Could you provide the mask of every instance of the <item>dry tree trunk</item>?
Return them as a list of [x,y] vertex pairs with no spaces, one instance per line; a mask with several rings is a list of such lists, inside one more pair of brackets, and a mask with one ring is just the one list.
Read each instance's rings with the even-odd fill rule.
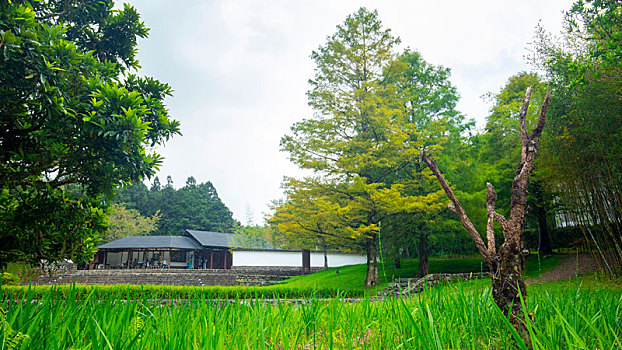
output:
[[[510,320],[514,327],[530,347],[530,340],[525,324],[525,314],[530,314],[521,308],[520,295],[526,297],[526,287],[521,275],[521,263],[523,259],[523,253],[521,247],[521,236],[523,229],[527,197],[527,187],[546,117],[546,113],[551,93],[547,93],[541,109],[536,127],[528,134],[526,129],[525,120],[531,93],[531,86],[526,92],[524,101],[519,115],[521,142],[521,160],[512,184],[510,215],[508,219],[495,212],[495,202],[497,195],[492,185],[487,183],[487,193],[486,197],[488,216],[486,235],[487,245],[463,209],[455,195],[433,160],[423,151],[421,155],[440,183],[452,203],[449,208],[456,213],[463,225],[470,235],[491,272],[493,297],[496,304]],[[495,244],[494,223],[495,218],[502,228],[505,238],[497,253]]]

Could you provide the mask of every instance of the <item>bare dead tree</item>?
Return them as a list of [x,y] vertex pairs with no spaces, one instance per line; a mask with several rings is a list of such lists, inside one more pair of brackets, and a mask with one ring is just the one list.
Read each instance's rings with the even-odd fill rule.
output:
[[[546,115],[551,93],[547,93],[541,108],[536,127],[528,135],[525,120],[531,96],[531,86],[526,92],[519,116],[521,143],[521,160],[511,187],[511,207],[508,219],[495,211],[496,192],[491,184],[487,182],[487,192],[486,199],[488,216],[486,234],[487,245],[467,215],[434,161],[423,151],[421,155],[438,180],[447,195],[453,204],[449,204],[449,209],[455,212],[475,243],[481,255],[488,266],[491,274],[493,297],[496,304],[510,320],[512,324],[526,342],[530,344],[525,325],[525,312],[521,308],[520,294],[526,296],[526,287],[521,274],[521,264],[524,257],[521,247],[521,236],[523,229],[527,198],[527,187],[542,132],[545,124]],[[504,240],[497,252],[495,241],[494,228],[495,218],[503,230]]]

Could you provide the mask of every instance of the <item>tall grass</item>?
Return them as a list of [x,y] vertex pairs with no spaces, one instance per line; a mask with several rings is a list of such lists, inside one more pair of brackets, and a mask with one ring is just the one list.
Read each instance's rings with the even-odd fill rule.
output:
[[94,298],[99,299],[117,298],[128,299],[146,298],[151,299],[196,299],[200,300],[211,299],[279,298],[283,299],[294,298],[308,298],[314,296],[322,298],[327,298],[339,296],[344,297],[356,297],[363,296],[364,292],[363,288],[340,290],[335,287],[318,286],[317,288],[310,288],[302,286],[281,285],[263,286],[207,286],[203,287],[193,286],[147,285],[122,284],[114,285],[67,285],[10,286],[2,286],[2,292],[5,298],[22,299],[29,296],[35,299],[41,299],[49,295],[60,299],[74,298],[83,299],[92,294]]
[[[52,289],[42,296],[25,295],[16,299],[6,294],[2,297],[5,313],[0,348],[43,349],[355,349],[508,349],[521,348],[522,343],[514,340],[508,324],[493,303],[487,281],[475,281],[432,288],[412,298],[372,302],[367,299],[354,303],[345,303],[335,299],[325,302],[313,296],[299,303],[239,299],[234,302],[207,302],[198,296],[176,304],[154,304],[148,294],[123,296],[115,294],[95,296],[94,291],[84,298],[70,293],[64,298],[56,298]],[[532,344],[539,349],[616,349],[622,345],[622,293],[617,289],[595,286],[589,288],[569,283],[541,286],[527,297],[527,302],[534,315]]]

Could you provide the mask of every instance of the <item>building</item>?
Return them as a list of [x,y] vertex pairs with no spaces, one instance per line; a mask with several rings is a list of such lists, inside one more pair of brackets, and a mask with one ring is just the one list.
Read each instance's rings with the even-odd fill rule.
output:
[[[96,268],[163,268],[210,269],[229,269],[233,267],[250,266],[299,266],[303,268],[324,267],[324,253],[305,250],[287,250],[274,247],[268,242],[259,238],[250,238],[232,234],[203,231],[187,230],[183,236],[130,236],[98,246],[99,251],[95,256],[92,266]],[[339,253],[327,253],[328,264],[332,267],[365,263],[366,258],[362,255]]]

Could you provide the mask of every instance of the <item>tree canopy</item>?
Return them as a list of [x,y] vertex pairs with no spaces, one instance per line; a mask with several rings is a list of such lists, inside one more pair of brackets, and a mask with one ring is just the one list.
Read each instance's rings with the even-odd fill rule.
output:
[[173,188],[173,179],[168,175],[166,185],[162,187],[159,178],[155,177],[150,190],[142,182],[120,189],[114,201],[130,209],[138,210],[144,216],[161,215],[158,226],[152,234],[161,235],[180,235],[187,229],[212,231],[216,232],[233,233],[238,229],[240,224],[233,218],[232,213],[220,199],[216,190],[210,181],[197,184],[195,177],[190,176],[187,180],[185,186],[178,189]]
[[[316,64],[315,77],[310,81],[309,104],[316,112],[315,116],[292,125],[292,134],[282,138],[281,144],[293,162],[314,172],[314,176],[301,180],[288,179],[284,184],[287,198],[277,206],[272,220],[279,228],[299,237],[314,238],[324,242],[366,251],[368,266],[366,285],[378,283],[377,262],[379,230],[395,221],[390,219],[399,213],[429,212],[439,209],[443,202],[442,193],[438,188],[422,190],[423,183],[418,149],[424,146],[441,148],[453,137],[460,137],[466,127],[462,115],[454,109],[458,98],[455,88],[448,81],[449,69],[428,65],[417,52],[396,53],[400,40],[383,27],[376,13],[362,8],[347,17],[343,25],[337,26],[337,32],[328,38],[326,44],[311,54]],[[423,178],[432,176],[428,171]]]
[[152,176],[163,159],[149,148],[160,145],[179,132],[179,123],[170,117],[162,101],[173,92],[168,85],[148,77],[139,77],[131,72],[139,66],[136,57],[136,40],[147,36],[148,31],[135,9],[127,5],[121,10],[113,10],[113,0],[106,0],[29,2],[16,0],[0,3],[0,240],[0,262],[23,260],[36,263],[41,259],[56,260],[66,258],[80,260],[89,259],[100,233],[105,230],[103,198],[111,196],[118,185]]
[[622,66],[620,59],[622,52],[621,36],[622,30],[622,3],[615,1],[577,1],[567,13],[565,23],[567,30],[562,41],[556,41],[542,28],[538,33],[535,49],[535,62],[544,72],[557,98],[552,102],[549,124],[550,135],[543,145],[543,161],[538,164],[549,191],[554,193],[559,205],[557,218],[559,226],[576,227],[580,229],[578,238],[589,243],[607,272],[619,276],[622,272],[622,96]]
[[136,209],[127,209],[122,204],[114,203],[110,205],[108,213],[108,226],[105,238],[105,241],[113,241],[128,236],[145,235],[157,229],[161,215],[158,211],[153,216],[149,217],[142,216]]

